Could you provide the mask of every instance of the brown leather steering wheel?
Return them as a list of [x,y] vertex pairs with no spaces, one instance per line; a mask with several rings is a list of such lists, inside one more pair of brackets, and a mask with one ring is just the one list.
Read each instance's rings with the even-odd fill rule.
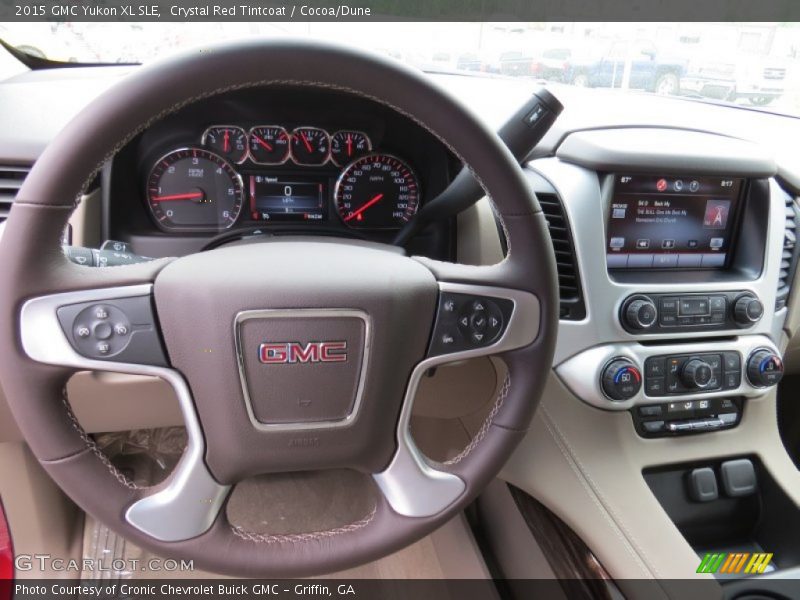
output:
[[[212,47],[140,68],[91,103],[48,146],[28,176],[12,209],[1,244],[4,264],[0,272],[0,379],[15,417],[33,452],[58,485],[85,511],[134,542],[164,556],[191,558],[201,568],[241,576],[300,576],[334,571],[378,558],[421,538],[464,508],[498,472],[528,428],[551,364],[558,319],[555,263],[544,216],[522,170],[500,140],[457,101],[415,71],[379,57],[333,45],[291,41],[259,41]],[[90,268],[68,262],[60,246],[61,233],[78,200],[101,166],[136,135],[166,115],[200,99],[260,85],[331,89],[367,98],[390,107],[427,129],[468,165],[495,202],[507,236],[508,256],[495,266],[475,267],[404,256],[394,248],[374,244],[300,238],[228,246],[194,255],[121,267]],[[112,466],[73,418],[63,390],[69,377],[78,370],[102,370],[155,375],[171,383],[179,398],[190,441],[171,478],[157,487],[140,489]],[[228,524],[223,508],[233,484],[259,473],[348,467],[371,475],[379,493],[373,510],[359,520],[336,529],[291,535],[252,535]],[[428,368],[450,361],[493,354],[506,363],[509,379],[480,432],[459,456],[445,464],[432,462],[421,455],[409,433],[409,420],[418,381]],[[449,334],[453,310],[474,305],[476,299],[492,306],[503,325],[486,341],[451,349],[439,337]],[[315,350],[340,359],[292,365],[268,364],[262,346],[266,341],[338,342]],[[94,328],[98,319],[124,320],[132,331],[106,356],[98,356],[76,328],[84,321]],[[326,386],[324,419],[305,419],[282,400],[297,390]]]

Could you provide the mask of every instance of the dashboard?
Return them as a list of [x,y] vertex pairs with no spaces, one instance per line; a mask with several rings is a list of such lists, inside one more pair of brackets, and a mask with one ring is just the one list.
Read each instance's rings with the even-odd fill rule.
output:
[[[309,94],[300,89],[277,88],[237,91],[195,103],[147,128],[121,151],[105,171],[108,238],[129,242],[139,253],[149,256],[182,255],[251,234],[268,235],[292,234],[330,235],[388,243],[422,206],[444,189],[458,169],[458,162],[438,140],[415,123],[375,102],[331,92]],[[434,258],[452,257],[453,223],[434,224],[414,240],[415,252]]]

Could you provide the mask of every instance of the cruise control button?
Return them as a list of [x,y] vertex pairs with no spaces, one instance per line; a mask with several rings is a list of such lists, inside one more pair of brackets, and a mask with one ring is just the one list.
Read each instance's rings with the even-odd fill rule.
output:
[[83,338],[87,338],[91,335],[91,331],[88,327],[84,325],[81,325],[76,328],[75,333],[77,337]]
[[94,325],[94,337],[100,340],[105,340],[111,337],[112,333],[112,327],[106,322],[101,322]]
[[117,324],[114,328],[114,332],[118,335],[122,336],[127,335],[128,331],[128,328],[123,324]]
[[104,307],[100,306],[95,308],[94,312],[94,316],[98,319],[102,320],[107,319],[109,315],[108,310]]
[[98,353],[104,355],[109,353],[110,349],[110,345],[106,342],[101,342],[96,345]]

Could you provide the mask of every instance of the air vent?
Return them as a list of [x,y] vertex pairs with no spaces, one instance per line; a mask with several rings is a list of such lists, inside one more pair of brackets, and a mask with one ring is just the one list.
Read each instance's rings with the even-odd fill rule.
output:
[[0,166],[0,222],[5,221],[10,211],[12,204],[17,193],[29,171],[28,167]]
[[559,282],[560,300],[560,318],[567,320],[582,320],[586,314],[585,309],[570,228],[560,200],[556,194],[538,193],[537,197],[547,220],[556,258]]
[[786,306],[795,270],[797,265],[798,253],[800,246],[797,242],[798,226],[800,226],[800,209],[794,198],[786,195],[786,223],[783,250],[780,268],[779,283],[776,298],[776,311]]

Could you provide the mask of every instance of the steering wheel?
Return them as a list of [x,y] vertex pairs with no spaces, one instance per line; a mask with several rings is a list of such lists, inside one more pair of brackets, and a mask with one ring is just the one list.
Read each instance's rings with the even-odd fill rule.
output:
[[[4,263],[0,273],[0,379],[17,422],[36,457],[61,489],[88,513],[128,539],[163,556],[193,559],[200,568],[238,576],[302,576],[335,571],[374,560],[418,540],[455,515],[493,479],[527,430],[551,365],[558,317],[555,263],[545,219],[520,167],[496,135],[452,97],[416,72],[390,60],[334,45],[282,40],[220,45],[142,67],[93,101],[52,141],[31,170],[13,206],[1,244]],[[161,118],[195,101],[234,90],[264,86],[290,86],[341,91],[388,106],[430,131],[470,168],[494,201],[508,241],[507,258],[493,266],[469,266],[410,257],[393,247],[356,241],[301,237],[231,245],[193,255],[119,267],[88,268],[68,261],[60,246],[61,234],[75,206],[101,167],[129,141]],[[160,485],[141,489],[113,466],[73,417],[64,389],[69,376],[80,369],[154,375],[171,383],[179,400],[188,436],[186,451],[170,477]],[[352,468],[371,477],[376,489],[374,508],[357,521],[328,530],[279,535],[250,533],[228,523],[224,508],[234,484],[258,473]],[[506,364],[508,377],[483,426],[462,453],[443,464],[426,458],[415,444],[408,427],[416,389],[422,375],[434,366],[476,356],[496,356]],[[460,330],[458,320],[477,313],[492,317],[484,336]]]

